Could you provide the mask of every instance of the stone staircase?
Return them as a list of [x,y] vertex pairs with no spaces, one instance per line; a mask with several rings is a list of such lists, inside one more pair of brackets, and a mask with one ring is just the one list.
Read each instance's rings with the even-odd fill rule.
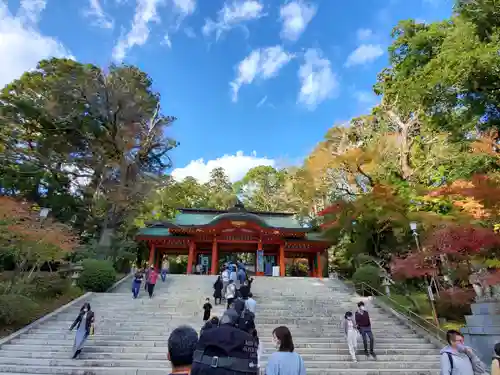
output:
[[398,375],[439,374],[439,349],[423,338],[419,337],[393,316],[385,313],[365,300],[372,321],[377,361],[365,359],[362,342],[358,342],[358,363],[351,362],[341,324],[346,311],[354,311],[362,298],[354,296],[339,281],[308,278],[267,278],[263,283],[257,278],[252,289],[258,302],[256,315],[259,336],[264,346],[264,361],[276,350],[272,345],[272,330],[279,325],[286,325],[291,331],[296,350],[303,358],[306,364],[307,374],[370,374]]
[[[202,324],[202,306],[206,297],[212,296],[213,276],[198,276],[170,275],[166,283],[158,282],[154,298],[150,300],[143,290],[138,300],[131,299],[130,282],[125,283],[113,293],[95,294],[88,298],[96,315],[96,334],[91,337],[78,360],[70,359],[74,333],[67,331],[82,304],[72,307],[8,343],[0,347],[0,375],[5,374],[140,375],[167,375],[170,368],[167,358],[167,340],[172,329],[182,324],[189,324],[198,330]],[[272,330],[279,325],[287,325],[292,333],[297,351],[304,357],[308,374],[390,374],[398,375],[437,374],[439,370],[438,350],[424,339],[418,337],[407,328],[398,324],[398,320],[367,304],[373,323],[378,361],[366,361],[361,354],[358,363],[351,363],[340,325],[344,313],[349,309],[353,310],[359,299],[349,294],[338,282],[308,278],[259,278],[255,280],[252,289],[257,301],[257,326],[264,349],[264,362],[274,350],[271,341]],[[222,314],[223,308],[218,306],[213,314]]]

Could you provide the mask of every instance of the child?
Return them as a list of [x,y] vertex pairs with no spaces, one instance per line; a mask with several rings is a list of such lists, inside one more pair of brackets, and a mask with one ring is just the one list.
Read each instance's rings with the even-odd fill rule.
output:
[[203,321],[205,322],[209,320],[212,307],[212,306],[210,303],[210,298],[206,298],[206,302],[203,306],[204,313],[203,316]]
[[357,362],[356,354],[357,346],[357,340],[358,332],[355,324],[353,320],[353,313],[349,311],[345,313],[344,325],[344,329],[345,337],[347,341],[349,352],[351,356],[353,362]]

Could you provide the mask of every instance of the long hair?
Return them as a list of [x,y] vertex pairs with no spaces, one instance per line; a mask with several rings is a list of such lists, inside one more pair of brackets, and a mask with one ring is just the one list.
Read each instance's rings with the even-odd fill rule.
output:
[[294,350],[294,345],[291,333],[289,329],[285,326],[279,326],[273,330],[273,334],[280,342],[279,352],[293,352]]
[[80,313],[83,313],[85,309],[86,307],[88,311],[91,311],[91,307],[89,303],[87,302],[83,304],[80,310]]

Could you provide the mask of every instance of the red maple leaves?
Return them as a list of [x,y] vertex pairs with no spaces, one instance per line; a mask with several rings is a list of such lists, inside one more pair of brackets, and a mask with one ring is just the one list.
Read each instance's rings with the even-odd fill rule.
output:
[[490,250],[500,248],[500,236],[489,229],[480,227],[460,225],[456,225],[439,229],[432,233],[425,242],[420,252],[414,252],[405,257],[398,257],[394,258],[391,264],[391,268],[392,274],[395,279],[405,279],[422,277],[428,275],[435,275],[439,273],[439,268],[443,260],[442,256],[446,256],[447,267],[456,268],[457,264],[465,261],[476,255],[482,254],[487,255]]

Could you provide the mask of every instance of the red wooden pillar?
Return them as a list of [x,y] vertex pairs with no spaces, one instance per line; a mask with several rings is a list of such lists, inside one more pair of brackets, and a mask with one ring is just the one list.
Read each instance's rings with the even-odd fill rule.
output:
[[280,273],[280,277],[285,277],[286,273],[285,262],[285,244],[283,243],[280,244],[279,255],[279,261]]
[[215,238],[213,239],[212,250],[211,270],[211,275],[216,275],[218,271],[218,251],[217,242]]
[[149,267],[153,265],[154,265],[155,249],[155,245],[152,243],[151,242],[150,248],[150,252],[148,266]]
[[317,273],[316,277],[321,278],[323,277],[323,271],[321,257],[321,252],[317,252],[316,254],[317,262]]
[[196,246],[194,241],[191,241],[189,244],[188,260],[187,267],[187,274],[192,274],[192,270],[194,259],[195,246]]

